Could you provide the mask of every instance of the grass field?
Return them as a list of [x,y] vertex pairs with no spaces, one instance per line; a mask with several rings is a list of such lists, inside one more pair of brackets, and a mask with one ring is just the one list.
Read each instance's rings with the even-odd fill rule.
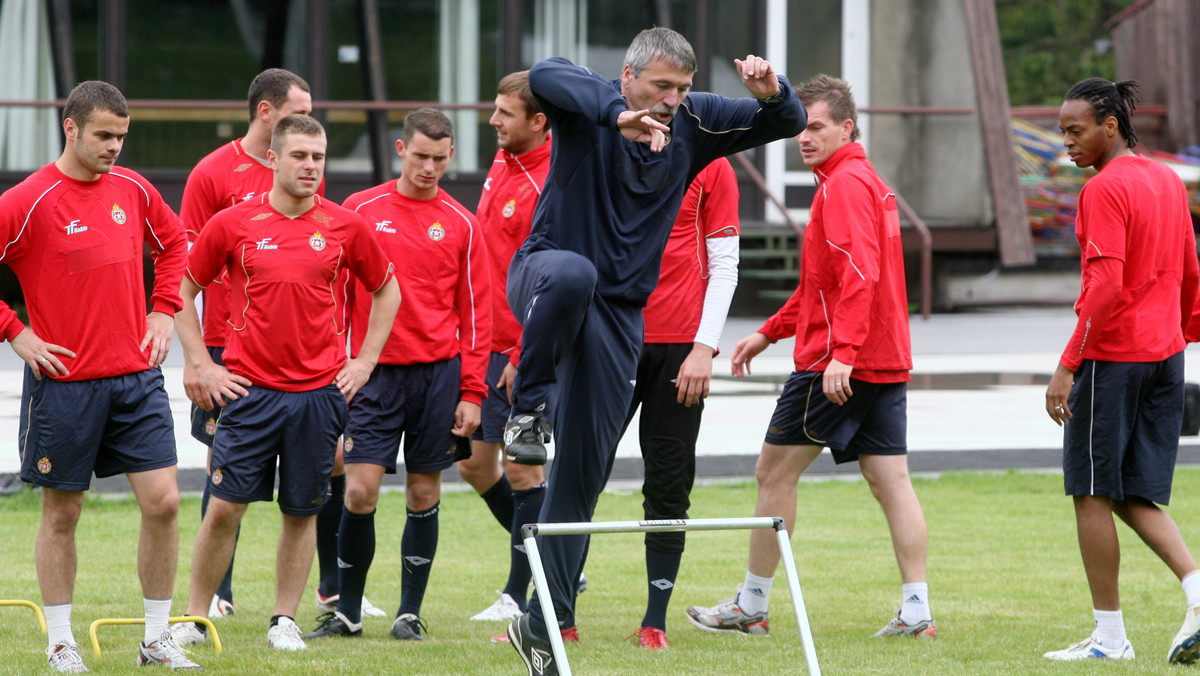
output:
[[[1040,654],[1086,637],[1091,628],[1090,602],[1077,550],[1071,502],[1061,494],[1061,477],[1053,474],[966,474],[916,480],[930,529],[930,595],[942,637],[936,641],[880,640],[869,637],[895,613],[900,586],[883,517],[862,481],[805,482],[799,487],[800,521],[793,543],[822,670],[828,674],[1007,674],[1182,674],[1164,661],[1168,645],[1182,619],[1184,598],[1176,580],[1128,529],[1121,528],[1124,556],[1121,582],[1126,623],[1138,660],[1125,665],[1048,663]],[[420,644],[399,643],[388,637],[389,619],[366,618],[364,639],[312,642],[306,652],[282,654],[264,642],[274,590],[273,563],[279,518],[273,505],[253,505],[244,523],[235,572],[237,615],[217,621],[226,651],[218,656],[209,645],[190,651],[210,672],[226,674],[521,674],[524,668],[510,646],[488,642],[504,625],[466,620],[492,602],[507,572],[507,538],[473,492],[445,494],[440,518],[441,542],[424,608],[430,639]],[[772,635],[768,638],[705,634],[694,629],[682,615],[687,604],[710,605],[731,594],[745,572],[746,532],[691,533],[668,620],[671,650],[649,654],[624,639],[640,624],[645,594],[641,535],[604,535],[594,538],[587,567],[590,586],[577,605],[582,643],[567,645],[572,667],[579,674],[804,673],[804,659],[785,582],[779,576],[772,600]],[[129,498],[89,497],[79,528],[79,566],[73,627],[93,673],[132,672],[141,627],[102,628],[103,657],[95,659],[87,645],[88,623],[100,617],[141,617],[142,609],[135,571],[136,505]],[[28,492],[0,500],[0,570],[6,571],[1,597],[39,600],[32,551],[39,514],[39,496]],[[373,602],[393,613],[400,597],[399,546],[404,517],[402,494],[386,494],[377,512],[378,549],[367,590]],[[0,607],[0,673],[44,673],[44,638],[27,610]],[[752,483],[699,486],[693,494],[693,517],[749,516],[756,492]],[[1200,547],[1200,469],[1180,469],[1171,511],[1194,548]],[[185,498],[181,513],[181,553],[174,612],[184,610],[191,548],[199,518],[197,498]],[[597,520],[636,519],[642,512],[637,490],[607,492],[598,505]],[[305,631],[313,627],[315,569],[297,620]]]

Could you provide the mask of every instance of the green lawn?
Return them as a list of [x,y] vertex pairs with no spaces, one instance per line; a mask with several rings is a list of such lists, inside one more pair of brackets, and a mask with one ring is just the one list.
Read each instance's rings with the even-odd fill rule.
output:
[[[1127,628],[1139,659],[1127,665],[1048,663],[1040,654],[1086,637],[1092,626],[1090,603],[1076,545],[1071,502],[1061,494],[1061,477],[1051,474],[954,474],[916,481],[930,528],[930,595],[942,637],[936,641],[878,640],[869,637],[893,615],[899,599],[899,583],[883,517],[862,481],[805,482],[799,487],[800,523],[794,545],[821,666],[826,674],[1008,674],[1181,673],[1165,663],[1165,653],[1182,617],[1185,602],[1178,583],[1128,529],[1120,529],[1125,553],[1122,581]],[[244,523],[234,576],[238,615],[217,621],[226,651],[218,656],[209,645],[191,654],[211,672],[230,674],[520,674],[524,667],[510,647],[487,640],[504,629],[502,623],[475,623],[465,619],[492,602],[507,573],[507,539],[475,494],[456,492],[443,497],[440,546],[424,608],[430,641],[403,645],[388,637],[389,619],[366,619],[364,639],[314,641],[306,652],[283,654],[267,648],[265,636],[274,590],[273,562],[279,519],[273,505],[254,505]],[[572,667],[579,674],[804,673],[804,660],[785,583],[780,577],[773,594],[773,635],[767,638],[704,634],[691,627],[682,614],[687,604],[710,605],[731,594],[745,572],[746,532],[691,533],[669,618],[670,650],[651,654],[624,640],[640,624],[645,594],[641,535],[599,535],[593,542],[587,569],[590,585],[577,607],[582,643],[567,645]],[[134,663],[141,627],[102,628],[103,657],[95,659],[87,645],[88,623],[103,616],[141,617],[142,610],[135,570],[136,506],[130,499],[89,498],[79,529],[80,564],[75,597],[74,629],[93,673],[129,673]],[[39,600],[32,553],[39,512],[36,494],[0,499],[0,569],[7,571],[2,597]],[[402,495],[389,493],[381,500],[377,519],[379,548],[368,586],[368,598],[392,612],[399,601],[399,545],[404,517]],[[0,607],[0,673],[41,673],[45,642],[28,610]],[[693,494],[694,517],[749,516],[756,492],[752,483],[699,486]],[[1180,469],[1172,513],[1195,548],[1200,541],[1200,469]],[[198,523],[198,498],[184,499],[175,611],[184,609],[191,546]],[[641,498],[637,491],[616,491],[601,498],[597,520],[626,520],[640,517]],[[298,620],[305,631],[313,626],[314,570]]]

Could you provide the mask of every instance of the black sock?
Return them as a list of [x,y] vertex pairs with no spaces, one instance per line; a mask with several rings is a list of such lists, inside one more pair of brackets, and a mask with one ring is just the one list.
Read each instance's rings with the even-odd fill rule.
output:
[[344,474],[339,476],[332,476],[330,480],[330,490],[326,500],[317,516],[316,530],[317,534],[316,549],[319,566],[319,581],[318,590],[323,597],[329,597],[339,593],[338,541],[339,527],[342,517],[346,479]]
[[440,506],[440,501],[431,508],[422,512],[407,511],[407,518],[401,544],[401,552],[403,564],[402,577],[402,600],[396,616],[409,613],[419,616],[438,542],[438,513]]
[[666,631],[666,613],[680,565],[682,553],[667,553],[646,549],[646,565],[648,584],[648,596],[647,609],[641,626],[657,628]]
[[502,474],[498,482],[480,495],[487,505],[494,516],[504,529],[509,529],[513,521],[515,509],[515,494],[506,476]]
[[[220,598],[233,603],[232,584],[232,573],[237,541],[240,536],[240,522],[235,537],[235,546],[231,558],[229,566],[217,589],[216,595]],[[202,521],[206,513],[210,495],[211,483],[206,480],[201,503],[201,513]]]
[[544,482],[532,488],[513,492],[513,501],[515,505],[515,514],[511,525],[510,570],[509,577],[504,590],[518,605],[522,610],[526,609],[527,590],[532,576],[520,528],[529,523],[536,523],[544,500],[546,486]]
[[347,619],[356,624],[361,622],[361,600],[364,592],[367,575],[373,559],[376,544],[374,521],[375,511],[365,514],[357,514],[343,508],[340,526],[341,537],[338,544],[338,557],[344,567],[335,568],[340,572],[340,597],[338,603],[338,609]]
[[272,615],[270,622],[270,626],[273,627],[277,626],[280,619],[286,617],[294,622],[294,618],[284,615]]

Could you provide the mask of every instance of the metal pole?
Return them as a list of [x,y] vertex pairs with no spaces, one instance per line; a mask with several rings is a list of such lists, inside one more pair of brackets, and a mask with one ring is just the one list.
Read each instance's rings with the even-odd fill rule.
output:
[[557,670],[561,676],[570,676],[571,672],[566,655],[565,648],[558,623],[536,540],[540,524],[526,524],[522,529],[526,550],[534,580],[535,588],[542,610],[548,636],[554,657],[559,666]]
[[810,676],[820,676],[820,670],[816,654],[815,647],[799,582],[797,570],[784,520],[780,517],[776,517],[774,526],[787,581],[792,600],[807,664],[807,669]]

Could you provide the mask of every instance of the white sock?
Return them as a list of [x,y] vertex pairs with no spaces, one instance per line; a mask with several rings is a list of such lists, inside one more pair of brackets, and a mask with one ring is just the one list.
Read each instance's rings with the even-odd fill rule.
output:
[[737,602],[742,611],[750,615],[767,612],[769,596],[773,582],[773,577],[760,577],[747,571],[744,584],[738,596]]
[[1187,599],[1188,608],[1191,608],[1200,605],[1200,571],[1194,571],[1184,577],[1181,583],[1182,587]]
[[51,647],[56,644],[65,642],[75,644],[71,627],[71,603],[47,605],[43,608],[48,630],[48,643]]
[[1122,611],[1105,611],[1093,609],[1096,627],[1094,635],[1102,647],[1112,650],[1122,647],[1126,640],[1126,636]]
[[912,626],[920,622],[932,619],[928,604],[928,585],[924,582],[919,583],[902,583],[902,605],[898,618],[907,625]]
[[144,597],[145,621],[144,643],[148,645],[153,642],[159,640],[168,628],[172,599],[155,599]]

